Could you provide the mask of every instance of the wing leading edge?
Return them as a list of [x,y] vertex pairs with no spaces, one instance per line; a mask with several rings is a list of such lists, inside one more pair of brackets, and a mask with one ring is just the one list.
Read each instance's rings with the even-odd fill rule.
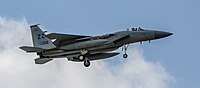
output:
[[51,33],[45,36],[49,38],[50,39],[52,39],[65,40],[75,39],[80,38],[89,37],[91,36],[79,35],[67,34],[55,33]]
[[72,40],[82,38],[89,37],[91,36],[79,35],[67,34],[55,33],[51,33],[47,35],[46,36],[46,37],[52,40],[52,39],[56,39],[54,42],[54,44],[58,46],[62,41],[67,40]]

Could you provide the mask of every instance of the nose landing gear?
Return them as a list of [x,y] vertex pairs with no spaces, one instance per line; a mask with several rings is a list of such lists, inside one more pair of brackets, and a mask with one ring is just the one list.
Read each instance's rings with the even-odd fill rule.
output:
[[123,58],[127,58],[129,56],[127,54],[123,54]]
[[128,54],[126,52],[129,46],[129,43],[128,45],[124,44],[122,48],[122,52],[124,49],[125,54],[123,54],[123,58],[127,58],[128,56]]

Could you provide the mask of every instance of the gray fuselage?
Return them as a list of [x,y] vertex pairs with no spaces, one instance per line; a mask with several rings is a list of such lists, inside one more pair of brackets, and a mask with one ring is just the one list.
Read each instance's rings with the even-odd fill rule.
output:
[[72,57],[76,56],[80,54],[80,50],[83,49],[87,49],[90,54],[101,53],[106,52],[113,51],[126,44],[134,43],[137,42],[148,41],[161,38],[166,37],[170,35],[172,35],[172,33],[165,32],[161,31],[147,30],[145,30],[141,29],[143,30],[131,31],[121,31],[110,34],[106,34],[106,35],[90,37],[81,39],[73,40],[73,42],[70,42],[70,40],[64,41],[59,45],[61,46],[56,46],[59,48],[55,49],[49,50],[42,53],[42,55],[46,57],[50,57],[54,58],[62,56],[65,57],[65,56]]

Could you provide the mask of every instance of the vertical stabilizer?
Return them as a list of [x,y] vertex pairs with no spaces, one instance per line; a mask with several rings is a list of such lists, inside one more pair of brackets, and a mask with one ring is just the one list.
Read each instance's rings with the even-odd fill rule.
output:
[[39,25],[32,25],[31,27],[30,25],[32,36],[33,46],[36,47],[44,49],[52,49],[57,47],[52,43],[52,41],[46,37],[45,32],[42,31],[38,26]]

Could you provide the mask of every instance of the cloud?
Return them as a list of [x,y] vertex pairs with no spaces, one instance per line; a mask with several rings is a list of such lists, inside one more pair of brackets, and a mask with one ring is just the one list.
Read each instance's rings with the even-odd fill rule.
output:
[[126,59],[119,59],[122,61],[116,65],[112,65],[111,66],[112,62],[102,61],[98,61],[92,62],[90,68],[85,68],[82,63],[68,62],[66,58],[64,59],[58,59],[54,60],[47,64],[42,65],[38,65],[34,64],[33,59],[37,57],[35,54],[28,54],[18,48],[19,46],[26,45],[31,45],[31,39],[29,25],[25,18],[19,19],[14,19],[10,18],[0,17],[0,77],[0,84],[1,88],[135,88],[167,88],[173,78],[165,69],[159,62],[154,62],[146,61],[143,55],[141,50],[137,47],[132,47],[129,51],[129,57]]

